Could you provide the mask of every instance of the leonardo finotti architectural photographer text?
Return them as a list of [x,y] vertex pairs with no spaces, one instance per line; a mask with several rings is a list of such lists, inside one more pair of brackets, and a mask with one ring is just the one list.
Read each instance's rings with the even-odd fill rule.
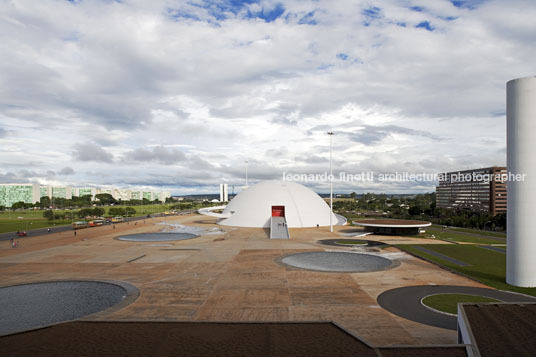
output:
[[465,173],[461,172],[446,174],[447,173],[433,174],[423,172],[419,173],[398,172],[392,173],[375,173],[371,171],[355,173],[340,172],[332,176],[328,172],[309,174],[303,173],[297,174],[283,172],[283,181],[310,182],[327,182],[331,181],[350,182],[449,182],[487,182],[494,181],[498,182],[519,181],[525,181],[527,174],[517,174],[509,172],[498,174],[493,174]]

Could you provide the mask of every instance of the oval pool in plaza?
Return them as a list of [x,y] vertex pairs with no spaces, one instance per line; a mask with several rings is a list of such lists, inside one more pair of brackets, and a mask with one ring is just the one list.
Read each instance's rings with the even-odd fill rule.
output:
[[178,241],[192,239],[200,236],[199,235],[190,233],[183,233],[163,232],[158,233],[142,233],[125,235],[117,237],[116,239],[124,241],[139,242],[151,242],[174,241]]
[[328,272],[369,272],[387,269],[396,266],[392,260],[374,255],[368,254],[344,252],[305,252],[286,256],[280,259],[280,262],[286,265],[294,267],[308,270]]
[[83,281],[50,281],[2,287],[0,289],[0,336],[47,326],[58,323],[77,319],[103,311],[113,307],[113,310],[126,306],[138,297],[139,292],[134,286],[121,282]]

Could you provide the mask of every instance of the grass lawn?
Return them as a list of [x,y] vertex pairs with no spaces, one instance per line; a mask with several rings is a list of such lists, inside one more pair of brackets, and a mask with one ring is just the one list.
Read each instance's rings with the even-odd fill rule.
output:
[[407,251],[417,256],[425,258],[438,264],[467,275],[485,284],[497,289],[517,292],[529,295],[536,296],[536,288],[525,288],[512,286],[506,283],[506,254],[485,249],[472,245],[434,244],[436,245],[419,245],[422,247],[464,262],[471,265],[462,267],[450,262],[426,253],[414,248],[412,245],[396,245],[399,249]]
[[[456,227],[450,227],[446,230],[449,231],[455,231],[465,233],[475,234],[479,235],[497,237],[506,239],[506,233],[501,232],[497,232],[482,230],[466,228]],[[437,229],[441,229],[442,227],[441,225],[437,225],[435,224],[431,227]]]
[[[0,212],[0,233],[22,231],[63,225],[69,225],[73,222],[70,220],[55,220],[54,224],[43,217],[44,210],[13,211]],[[170,205],[160,204],[153,204],[151,205],[130,206],[136,210],[136,216],[158,213],[168,211],[170,211]],[[108,215],[109,209],[115,207],[120,207],[124,208],[128,206],[112,206],[108,207],[103,207],[106,211],[105,215]],[[80,209],[75,209],[71,211],[77,213]],[[78,218],[75,213],[75,220],[78,220]],[[58,213],[65,211],[63,210],[59,210]]]
[[430,227],[426,227],[425,230],[427,235],[433,235],[437,238],[459,242],[467,242],[481,244],[497,244],[506,243],[506,239],[493,239],[471,235],[469,235],[462,233],[458,233],[451,230],[443,230]]
[[[43,217],[43,210],[27,210],[29,211],[0,212],[0,233],[22,231],[41,228],[51,227],[54,225]],[[55,223],[57,226],[61,225],[70,224],[71,220],[56,220]]]
[[123,205],[117,205],[106,207],[102,207],[105,208],[106,214],[104,215],[108,215],[109,209],[112,208],[122,208],[131,207],[135,209],[136,211],[136,216],[158,213],[168,211],[170,211],[170,204],[167,205],[163,204],[154,204],[150,205],[129,206]]
[[337,244],[354,245],[366,245],[369,243],[357,240],[341,240],[336,242]]
[[505,238],[506,240],[506,233],[480,230],[465,228],[460,228],[456,227],[454,228],[447,228],[450,230],[454,230],[459,232],[463,232],[472,234],[476,234],[486,236],[491,236],[501,238]]
[[463,294],[438,294],[425,297],[422,301],[422,303],[427,306],[440,311],[457,315],[457,303],[478,303],[497,302],[501,302],[498,300],[482,296]]
[[[25,218],[19,221],[15,216],[15,219],[0,217],[0,233],[10,232],[23,231],[40,228],[53,227],[53,224],[43,217],[39,218]],[[55,226],[58,226],[71,224],[71,220],[55,220]]]

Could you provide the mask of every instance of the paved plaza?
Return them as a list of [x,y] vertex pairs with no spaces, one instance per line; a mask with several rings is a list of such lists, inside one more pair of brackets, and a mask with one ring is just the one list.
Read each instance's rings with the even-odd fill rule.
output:
[[[309,228],[291,229],[291,240],[269,240],[269,231],[259,228],[238,228],[217,226],[215,218],[197,215],[190,215],[148,219],[135,225],[126,223],[80,230],[75,237],[72,231],[21,239],[19,248],[10,248],[8,241],[0,243],[0,285],[5,286],[25,283],[58,280],[100,280],[121,281],[135,286],[140,292],[138,299],[126,307],[107,314],[99,314],[95,319],[111,321],[153,320],[166,321],[332,321],[374,345],[403,344],[456,344],[456,332],[422,324],[399,317],[381,308],[376,301],[378,295],[387,290],[406,286],[435,284],[486,287],[469,279],[446,271],[391,247],[371,253],[397,262],[398,266],[388,270],[356,273],[319,272],[294,268],[277,262],[281,257],[302,252],[355,251],[359,248],[319,245],[318,240],[343,238],[351,227],[336,227],[331,234],[328,228]],[[187,225],[205,230],[198,238],[158,243],[120,241],[116,239],[119,235],[160,232],[163,228],[162,222]],[[416,244],[437,242],[423,239],[374,236],[367,236],[367,240]]]

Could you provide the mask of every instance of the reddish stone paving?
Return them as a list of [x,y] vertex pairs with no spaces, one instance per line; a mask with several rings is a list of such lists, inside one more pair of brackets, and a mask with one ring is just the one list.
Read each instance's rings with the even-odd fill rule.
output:
[[[456,342],[456,332],[419,324],[393,315],[379,307],[375,300],[382,291],[403,286],[429,284],[441,284],[485,287],[475,282],[451,273],[392,248],[387,249],[378,254],[401,262],[400,266],[390,270],[368,273],[327,273],[307,271],[282,266],[275,261],[281,255],[309,251],[351,250],[347,247],[336,248],[316,244],[317,240],[341,237],[337,232],[349,227],[336,227],[334,234],[326,228],[291,229],[291,240],[269,240],[264,229],[222,227],[215,225],[215,219],[197,215],[146,220],[146,224],[117,224],[115,230],[107,226],[80,230],[75,238],[72,232],[26,238],[17,249],[9,248],[8,243],[0,248],[0,282],[2,286],[28,282],[69,279],[99,279],[125,281],[140,289],[140,297],[128,307],[98,318],[102,320],[232,321],[333,321],[375,345],[402,344],[440,344]],[[195,239],[184,241],[148,243],[118,241],[113,238],[121,234],[160,231],[164,226],[156,224],[162,221],[180,223],[201,227],[207,230],[217,227],[225,230],[225,234],[207,234]],[[403,242],[416,243],[424,239],[403,238]],[[379,240],[393,240],[397,237],[374,237]],[[131,263],[127,261],[145,255]]]

